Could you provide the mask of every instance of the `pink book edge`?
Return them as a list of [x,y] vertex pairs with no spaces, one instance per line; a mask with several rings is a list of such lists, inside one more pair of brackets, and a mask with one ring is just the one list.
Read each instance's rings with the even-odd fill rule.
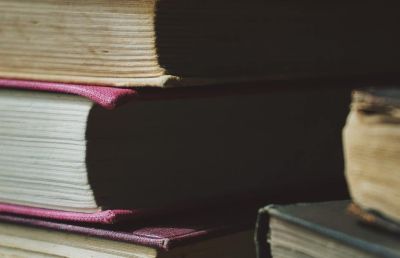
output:
[[247,212],[243,213],[240,212],[231,214],[218,212],[209,212],[195,216],[189,216],[180,215],[160,220],[134,223],[128,222],[116,225],[91,225],[79,223],[57,222],[34,218],[21,217],[10,215],[6,215],[0,214],[0,221],[10,223],[65,232],[106,239],[142,245],[155,248],[161,250],[167,251],[176,247],[186,245],[200,240],[204,240],[232,233],[251,229],[255,218]]
[[11,79],[0,79],[0,88],[5,88],[40,91],[70,94],[81,96],[89,99],[101,106],[107,109],[112,109],[123,103],[130,100],[135,97],[137,93],[134,89],[128,88],[105,87],[92,85],[74,84],[59,83],[38,81],[17,80]]
[[145,214],[150,213],[143,210],[128,210],[120,209],[99,211],[94,213],[85,213],[65,211],[48,209],[25,206],[12,204],[0,203],[0,213],[12,214],[16,215],[34,217],[46,219],[58,220],[74,222],[96,223],[105,224],[111,224],[115,223],[119,221],[141,217]]

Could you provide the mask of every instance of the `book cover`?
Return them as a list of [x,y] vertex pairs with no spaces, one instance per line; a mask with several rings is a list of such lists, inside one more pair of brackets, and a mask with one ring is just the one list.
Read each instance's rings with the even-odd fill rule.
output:
[[112,109],[121,104],[131,99],[136,96],[137,92],[133,89],[125,88],[105,87],[94,85],[72,84],[63,83],[25,80],[3,79],[0,78],[0,88],[7,88],[27,90],[40,91],[59,93],[71,94],[81,96],[91,100],[101,106],[107,109]]
[[127,221],[112,225],[96,225],[84,223],[63,223],[47,220],[0,214],[0,221],[3,222],[27,226],[27,228],[32,227],[61,231],[94,237],[137,244],[162,250],[168,250],[179,246],[214,237],[221,236],[225,234],[249,230],[253,227],[256,213],[255,210],[248,210],[244,209],[235,211],[235,209],[230,208],[225,210],[201,212],[189,215],[184,214],[169,216],[164,216],[161,218],[149,219],[138,222]]

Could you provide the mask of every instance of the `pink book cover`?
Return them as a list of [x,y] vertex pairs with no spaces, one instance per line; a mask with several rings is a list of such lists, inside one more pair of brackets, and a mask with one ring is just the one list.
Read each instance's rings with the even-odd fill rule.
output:
[[42,82],[38,81],[30,81],[7,79],[0,79],[0,88],[8,88],[26,90],[44,91],[51,92],[78,95],[89,99],[101,106],[108,109],[112,109],[126,101],[128,101],[135,97],[136,93],[137,93],[134,89],[109,87],[104,87],[92,85],[66,84],[64,83]]
[[[77,95],[88,99],[107,109],[112,109],[129,101],[134,101],[135,99],[148,100],[187,98],[213,97],[243,94],[249,94],[291,89],[304,90],[306,89],[319,88],[323,85],[327,88],[331,87],[335,89],[339,85],[342,87],[352,87],[361,85],[359,81],[355,82],[351,80],[344,81],[340,80],[327,80],[323,81],[319,80],[277,81],[260,82],[244,83],[234,83],[227,85],[216,85],[188,87],[162,88],[151,87],[143,88],[125,88],[109,87],[93,85],[60,83],[52,82],[5,79],[0,79],[0,88],[5,88],[51,92],[70,94]],[[363,85],[368,85],[375,81],[366,81]]]
[[[255,92],[265,91],[265,87],[261,87],[258,83],[249,84],[244,87],[240,85],[219,86],[215,87],[210,86],[173,88],[166,89],[158,88],[142,88],[138,89],[132,88],[123,88],[78,84],[72,84],[52,82],[32,81],[9,79],[0,79],[0,88],[4,88],[50,92],[70,94],[84,97],[107,109],[113,109],[129,101],[134,101],[135,99],[150,100],[177,98],[189,98],[212,97],[229,95],[234,94],[248,94],[257,91]],[[275,86],[271,85],[267,90],[274,90]]]
[[166,216],[161,219],[147,220],[139,222],[126,221],[116,224],[103,225],[99,224],[71,223],[66,222],[62,223],[43,219],[0,214],[0,222],[22,225],[29,227],[33,227],[72,233],[88,236],[136,244],[150,247],[166,251],[176,247],[186,245],[198,241],[233,233],[252,229],[254,225],[256,210],[254,209],[248,210],[234,207],[216,212],[212,211],[196,213],[189,216],[182,215]]
[[94,213],[84,213],[40,208],[11,204],[4,203],[0,203],[0,214],[11,214],[27,216],[47,219],[56,220],[75,222],[90,223],[109,224],[113,224],[120,221],[138,219],[151,216],[158,213],[152,210],[128,210],[120,209],[99,211]]
[[194,214],[209,210],[220,211],[227,208],[227,207],[234,206],[240,207],[241,210],[256,210],[264,202],[255,195],[241,195],[239,196],[229,196],[228,200],[223,198],[205,202],[188,203],[157,209],[112,209],[104,210],[93,213],[86,213],[48,209],[5,203],[0,203],[0,214],[45,219],[45,220],[66,222],[75,223],[98,224],[114,224],[126,221],[136,221],[136,222],[155,218],[171,216],[176,214],[185,215]]

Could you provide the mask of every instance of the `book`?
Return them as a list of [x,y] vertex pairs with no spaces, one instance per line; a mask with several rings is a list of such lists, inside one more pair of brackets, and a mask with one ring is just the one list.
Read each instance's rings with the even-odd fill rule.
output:
[[[111,108],[119,105],[111,100],[127,95],[126,90],[80,86],[68,87],[68,92],[80,94],[87,97],[46,92],[0,89],[0,179],[0,202],[5,205],[0,208],[7,212],[41,216],[43,214],[54,219],[56,210],[83,213],[93,213],[108,210],[129,210],[159,208],[213,200],[233,200],[237,196],[252,195],[282,198],[288,195],[280,190],[289,188],[297,192],[296,197],[307,195],[314,186],[320,188],[322,194],[345,192],[340,139],[348,102],[348,90],[344,88],[323,88],[261,91],[235,93],[226,88],[224,94],[210,95],[194,89],[194,95],[189,88],[184,90],[186,97],[179,94],[179,90],[151,91],[128,91],[132,98],[127,103],[111,110],[104,109],[101,105]],[[27,210],[27,207],[46,208],[45,214],[35,210]],[[42,89],[49,89],[57,86],[44,84]]]
[[400,210],[398,206],[399,196],[399,187],[397,173],[399,165],[399,139],[400,131],[398,111],[400,110],[400,89],[390,88],[381,88],[360,90],[354,91],[351,109],[343,134],[346,176],[352,200],[356,205],[365,210],[397,223],[400,223]]
[[361,10],[357,3],[324,3],[312,2],[300,4],[296,1],[274,2],[258,0],[249,1],[147,0],[52,1],[42,0],[18,1],[0,0],[1,14],[0,21],[1,32],[0,43],[0,77],[5,78],[116,86],[159,86],[200,85],[222,82],[274,79],[289,79],[345,76],[363,78],[367,76],[380,75],[385,79],[390,74],[397,75],[400,39],[397,35],[397,24],[393,17],[397,17],[396,4],[378,4],[372,1],[364,2]]
[[[400,257],[400,249],[398,243],[398,236],[380,231],[360,223],[353,217],[346,214],[346,208],[350,203],[349,199],[344,201],[338,201],[318,203],[307,203],[287,205],[282,206],[278,205],[272,205],[260,210],[258,239],[259,247],[259,257],[324,257],[328,258],[351,257]],[[267,245],[267,234],[269,231],[268,240],[269,245]]]
[[102,226],[96,225],[59,223],[59,222],[6,215],[0,215],[0,256],[27,257],[147,257],[228,257],[232,258],[255,257],[253,238],[254,233],[253,226],[255,215],[238,211],[228,216],[222,213],[204,212],[188,216],[181,216],[165,217],[139,223],[126,222],[115,225]]

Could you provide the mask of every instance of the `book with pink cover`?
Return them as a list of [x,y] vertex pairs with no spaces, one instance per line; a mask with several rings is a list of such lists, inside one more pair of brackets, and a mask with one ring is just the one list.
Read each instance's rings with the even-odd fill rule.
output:
[[77,223],[62,223],[49,220],[25,217],[0,214],[0,222],[5,223],[9,223],[26,226],[27,231],[31,227],[60,231],[78,234],[86,236],[130,243],[141,245],[167,251],[176,247],[189,244],[194,242],[237,232],[251,230],[255,221],[256,209],[243,209],[232,207],[222,210],[195,213],[188,216],[185,214],[176,214],[173,216],[166,216],[162,218],[144,220],[140,222],[127,221],[112,225],[108,225]]
[[[141,160],[124,164],[131,171],[146,171],[140,174],[141,180],[148,180],[148,183],[142,183],[132,187],[131,180],[125,180],[120,192],[114,191],[114,200],[135,199],[137,206],[121,205],[112,201],[98,206],[88,212],[81,212],[21,203],[17,204],[7,200],[0,201],[0,212],[6,214],[14,214],[54,220],[109,224],[124,220],[147,217],[157,208],[163,207],[163,213],[169,200],[190,201],[194,203],[203,198],[203,192],[207,198],[215,199],[215,195],[236,194],[240,195],[256,190],[267,196],[272,196],[284,188],[293,187],[302,181],[304,185],[312,184],[320,174],[318,167],[324,167],[325,173],[318,184],[341,184],[341,162],[340,148],[335,139],[340,137],[340,121],[344,118],[346,113],[333,108],[325,101],[321,102],[321,98],[332,97],[335,103],[346,102],[348,90],[338,89],[315,90],[312,86],[310,92],[295,90],[278,90],[272,84],[267,91],[265,87],[226,87],[193,89],[143,90],[139,94],[138,90],[114,88],[92,85],[84,85],[31,81],[0,79],[0,87],[7,89],[20,89],[21,94],[28,92],[44,92],[63,93],[56,96],[78,95],[86,98],[88,105],[96,104],[101,107],[114,110],[105,114],[101,121],[113,121],[114,114],[132,107],[132,112],[138,106],[132,125],[121,123],[129,128],[128,134],[112,132],[111,136],[120,135],[125,138],[141,134],[142,119],[147,123],[149,117],[141,111],[140,105],[161,105],[152,111],[153,121],[160,120],[159,126],[168,126],[169,135],[177,134],[180,138],[184,132],[179,127],[183,125],[181,117],[176,117],[175,128],[164,124],[172,122],[171,112],[167,117],[163,111],[171,105],[179,105],[180,109],[175,109],[174,113],[187,115],[187,111],[194,107],[192,116],[200,121],[195,121],[203,133],[195,137],[189,132],[182,144],[189,144],[175,151],[183,151],[173,156],[153,162],[154,149],[149,149],[151,155],[143,156]],[[307,146],[308,150],[300,150],[307,152],[320,145],[335,145],[331,152],[323,154],[331,164],[329,171],[325,167],[326,163],[322,157],[316,162],[304,162],[296,156],[298,151],[292,148],[295,153],[283,152],[288,156],[284,160],[274,147],[282,143],[274,135],[278,130],[281,134],[284,129],[291,133],[293,140],[299,140],[296,134],[307,135],[325,134],[316,140],[321,142],[310,143],[308,138],[301,137],[306,141],[295,146]],[[309,104],[313,101],[327,109],[325,114],[319,118],[308,114],[315,109],[310,104],[307,113],[299,109],[294,114],[300,119],[312,118],[314,122],[321,118],[321,126],[326,126],[329,130],[319,129],[315,132],[292,132],[297,124],[293,119],[293,125],[272,124],[269,116],[265,116],[265,110],[278,119],[286,114],[293,115],[290,106],[296,107],[304,105],[303,99]],[[235,131],[215,134],[207,125],[211,120],[216,127],[211,129],[224,130],[237,127],[236,121],[243,120],[246,115],[250,123],[242,123],[241,135],[248,135],[242,141]],[[162,134],[158,138],[156,133],[150,133],[152,137],[142,143],[148,146],[155,146],[166,139]],[[175,180],[182,178],[190,183],[171,183],[170,168],[183,171],[174,176]],[[102,169],[104,175],[110,171],[118,174],[119,169],[112,170],[100,166],[92,169],[99,175]],[[274,109],[286,100],[284,114],[276,114]],[[297,178],[286,168],[287,164],[295,164]],[[232,127],[218,122],[228,114]],[[166,145],[166,149],[160,148],[161,155],[169,155],[170,147]],[[264,151],[270,149],[275,151],[268,154],[269,160],[265,162],[265,154],[256,148]],[[263,134],[245,133],[258,127]],[[204,145],[203,149],[192,149],[191,140],[197,146]],[[255,149],[252,153],[242,153],[235,150]],[[152,173],[161,169],[156,182]],[[144,202],[149,199],[162,201],[149,204]],[[326,116],[331,116],[331,124],[326,124]],[[141,138],[132,138],[136,146]],[[214,113],[214,117],[199,118],[205,114],[209,116]],[[272,180],[278,176],[283,179],[278,182]],[[219,157],[226,157],[230,162],[222,161]],[[117,120],[108,124],[119,126]],[[85,144],[93,142],[93,138],[87,141],[83,138]],[[254,114],[246,112],[248,105]],[[99,108],[93,107],[96,112],[104,112]],[[204,160],[199,163],[197,158],[202,156]],[[270,187],[264,187],[269,182],[274,182]],[[107,144],[104,148],[109,153],[110,148]],[[148,104],[145,100],[158,100]],[[185,152],[189,148],[196,153]],[[210,169],[210,164],[214,164],[215,169]],[[165,166],[158,162],[168,162]],[[31,133],[28,126],[25,132]],[[209,150],[210,143],[215,147]],[[42,97],[51,97],[51,93]],[[186,158],[181,158],[185,155],[191,155]],[[131,142],[128,147],[135,146]],[[142,198],[142,194],[146,194],[146,198]],[[195,193],[193,198],[188,195]],[[117,109],[120,104],[126,104]],[[34,173],[24,173],[29,176]],[[281,145],[279,149],[285,150]],[[206,152],[210,157],[204,156]],[[136,189],[137,193],[131,192]]]
[[[50,82],[32,81],[8,79],[0,79],[0,87],[5,88],[10,88],[26,90],[43,91],[72,94],[88,98],[105,108],[110,109],[114,108],[123,102],[135,96],[136,91],[132,89],[124,89],[104,87],[89,85],[84,85],[57,83]],[[94,213],[86,213],[47,209],[33,207],[20,205],[16,205],[4,203],[0,203],[0,213],[16,214],[49,219],[53,219],[66,221],[107,224],[122,220],[141,217],[145,211],[121,209],[99,211]]]
[[[34,81],[7,79],[0,79],[0,87],[5,88],[61,93],[77,95],[87,98],[101,106],[107,109],[112,109],[125,102],[131,100],[137,96],[137,92],[133,89],[98,86],[94,85],[89,85],[69,84],[52,82]],[[120,221],[141,218],[156,213],[154,210],[144,209],[139,210],[123,209],[112,209],[100,211],[92,213],[75,212],[42,208],[4,203],[0,203],[0,213],[13,214],[63,221],[90,223],[112,224]],[[162,211],[166,214],[166,208]]]

